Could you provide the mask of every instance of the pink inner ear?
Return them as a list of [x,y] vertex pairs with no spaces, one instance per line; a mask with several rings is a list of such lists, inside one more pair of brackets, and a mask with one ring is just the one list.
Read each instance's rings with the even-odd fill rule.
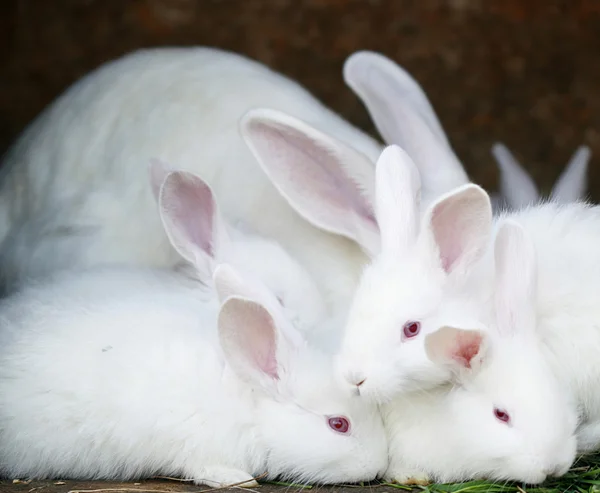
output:
[[[275,166],[270,167],[278,183],[293,183],[294,187],[287,187],[286,191],[290,194],[290,198],[299,205],[301,210],[310,209],[310,216],[329,225],[347,221],[346,230],[353,230],[355,226],[353,213],[376,229],[377,225],[373,208],[364,197],[362,191],[355,181],[344,173],[344,169],[338,159],[325,149],[319,149],[318,144],[298,130],[286,127],[282,129],[256,121],[253,125],[253,131],[263,137],[255,142],[264,146],[264,155],[284,152],[288,155],[274,161],[288,163],[287,167]],[[277,142],[285,142],[284,151],[277,149]]]
[[239,345],[241,352],[246,354],[246,357],[250,359],[254,367],[274,379],[278,379],[278,365],[276,355],[277,348],[276,339],[277,330],[274,322],[271,316],[265,308],[253,302],[252,303],[243,305],[236,315],[239,317],[236,322],[239,335]]
[[179,231],[187,241],[200,248],[212,258],[215,254],[213,245],[215,204],[211,190],[201,179],[190,175],[176,174],[171,174],[165,187],[163,203],[164,208],[173,223],[175,229]]
[[279,379],[278,372],[277,362],[274,356],[275,352],[275,347],[269,348],[265,353],[260,355],[260,358],[257,362],[262,371],[269,376],[274,379]]
[[435,239],[439,249],[440,259],[442,267],[445,272],[450,272],[455,262],[459,259],[462,252],[462,236],[465,233],[461,227],[460,221],[456,221],[452,205],[444,202],[437,205],[434,209],[431,220],[432,227]]
[[[258,321],[259,325],[254,327],[254,330],[249,329],[243,333],[241,344],[245,346],[254,365],[262,372],[274,379],[278,379],[278,366],[276,358],[276,346],[273,334],[274,329],[271,321]],[[252,320],[246,323],[252,324]]]
[[456,336],[455,346],[453,347],[451,357],[455,361],[465,368],[470,369],[472,360],[479,352],[483,338],[479,332],[471,331],[457,331]]

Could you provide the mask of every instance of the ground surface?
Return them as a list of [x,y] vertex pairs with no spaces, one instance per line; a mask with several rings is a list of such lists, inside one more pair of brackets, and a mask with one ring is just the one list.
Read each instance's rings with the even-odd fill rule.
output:
[[[0,493],[82,493],[86,492],[103,493],[133,493],[137,491],[144,493],[197,493],[208,489],[205,487],[192,485],[174,481],[153,480],[135,483],[94,482],[76,481],[46,481],[22,482],[0,481]],[[305,491],[298,487],[265,484],[256,489],[262,493],[271,493],[287,491]],[[365,490],[362,488],[338,486],[334,487],[313,487],[308,491],[324,490],[328,493],[357,493]],[[396,493],[400,491],[390,486],[377,486],[376,491],[380,493]],[[242,493],[248,490],[238,488],[218,491],[235,491]],[[247,492],[252,493],[254,489]]]

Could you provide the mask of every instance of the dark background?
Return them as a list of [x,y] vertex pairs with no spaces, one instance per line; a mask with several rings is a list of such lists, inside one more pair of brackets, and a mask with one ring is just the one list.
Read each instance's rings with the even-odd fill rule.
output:
[[503,140],[525,164],[539,184],[548,189],[577,146],[584,142],[593,148],[590,179],[593,198],[600,199],[600,15],[600,0],[545,1],[541,0],[137,0],[1,0],[0,5],[0,152],[4,151],[17,134],[39,111],[76,79],[103,62],[140,47],[160,45],[212,45],[245,53],[300,81],[325,102],[357,125],[377,135],[363,106],[342,81],[341,70],[345,57],[359,48],[380,51],[404,66],[424,86],[460,158],[464,161],[473,180],[491,188],[496,183],[496,171],[489,150],[495,139]]

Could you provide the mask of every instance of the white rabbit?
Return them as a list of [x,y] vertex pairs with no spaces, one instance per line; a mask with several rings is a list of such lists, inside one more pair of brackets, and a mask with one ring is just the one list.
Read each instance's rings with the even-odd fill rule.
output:
[[[500,172],[499,192],[491,196],[495,212],[501,209],[519,209],[540,202],[542,198],[532,178],[519,163],[507,147],[501,143],[496,143],[492,148],[492,154],[496,161]],[[556,181],[547,199],[561,203],[567,203],[585,199],[587,186],[587,174],[588,164],[592,153],[588,146],[580,146],[573,155]]]
[[419,207],[420,183],[418,171],[411,158],[399,146],[391,145],[383,151],[376,168],[376,215],[381,233],[381,252],[365,270],[350,309],[338,360],[339,370],[348,383],[357,386],[363,395],[384,402],[399,393],[438,385],[449,378],[448,372],[430,362],[424,351],[423,337],[443,325],[479,328],[476,308],[484,293],[473,300],[470,289],[486,279],[491,269],[481,269],[481,276],[476,276],[472,268],[486,252],[492,225],[492,211],[488,195],[477,185],[467,183],[433,201],[420,215]]
[[[6,156],[0,194],[0,271],[9,290],[24,277],[36,276],[57,270],[113,262],[171,266],[177,259],[154,214],[151,195],[144,178],[146,160],[154,157],[199,175],[214,191],[225,217],[231,224],[274,239],[301,262],[323,290],[327,304],[336,312],[345,311],[368,257],[379,250],[378,228],[372,212],[373,165],[383,146],[333,113],[296,83],[245,57],[212,48],[164,48],[138,51],[102,66],[73,85],[30,125]],[[435,157],[447,152],[445,144],[431,139],[418,111],[406,102],[404,127],[416,147],[436,148]],[[440,164],[434,171],[423,170],[423,186],[433,197],[467,178],[460,168],[441,173],[445,176],[455,173],[458,178],[439,183]],[[255,156],[274,183],[259,168]],[[245,113],[240,132],[237,125]]]
[[211,287],[199,292],[195,281],[182,282],[181,274],[168,270],[121,266],[99,266],[89,270],[63,272],[24,287],[0,303],[0,474],[10,477],[130,480],[155,475],[180,475],[201,484],[220,486],[245,481],[244,487],[256,485],[252,478],[265,474],[267,478],[282,477],[292,481],[326,483],[371,480],[387,468],[387,443],[379,410],[341,390],[331,369],[329,357],[310,347],[285,316],[276,298],[263,286],[240,276],[233,268],[223,264],[215,269],[214,282],[222,303],[221,310]]
[[600,343],[598,293],[600,289],[600,208],[581,202],[565,204],[549,202],[502,214],[492,221],[490,198],[476,185],[465,185],[442,197],[431,205],[420,220],[418,216],[418,176],[410,158],[396,146],[390,146],[382,155],[377,166],[377,214],[382,236],[382,252],[365,271],[350,312],[337,364],[342,376],[366,398],[386,403],[401,394],[432,389],[451,379],[452,373],[445,365],[434,365],[427,353],[425,337],[444,325],[487,331],[487,314],[493,298],[494,281],[492,235],[506,219],[517,222],[530,237],[537,254],[536,332],[543,341],[545,358],[568,390],[573,390],[582,415],[581,429],[578,433],[578,447],[583,452],[600,447],[600,394],[594,392],[600,375],[600,365],[596,356]]
[[[318,331],[318,323],[328,317],[328,311],[319,288],[303,267],[276,242],[231,228],[221,216],[217,202],[211,189],[201,178],[190,172],[171,169],[167,164],[155,160],[150,163],[150,184],[159,207],[160,217],[167,236],[183,262],[178,267],[199,278],[201,282],[209,283],[216,263],[226,262],[243,272],[249,274],[263,282],[278,299],[283,307],[287,318],[310,337],[312,331]],[[339,331],[335,331],[330,337],[330,344],[335,344]]]
[[[577,425],[578,409],[571,397],[574,382],[565,386],[554,374],[546,359],[547,352],[555,350],[559,356],[561,348],[548,349],[541,341],[546,337],[535,327],[542,315],[537,309],[535,250],[532,243],[520,226],[508,221],[500,227],[495,243],[496,278],[494,300],[495,321],[487,331],[443,327],[424,338],[426,351],[432,362],[448,368],[452,375],[451,385],[437,387],[427,392],[415,392],[401,396],[382,409],[390,440],[390,466],[384,477],[388,480],[403,482],[423,482],[427,481],[452,482],[480,478],[541,483],[548,476],[560,476],[567,472],[574,461],[576,452],[575,430]],[[566,325],[562,332],[569,333],[573,341],[576,336]],[[576,356],[578,364],[594,361]],[[596,334],[595,341],[596,352],[600,345]],[[597,382],[600,374],[597,370],[594,376]],[[568,358],[562,361],[568,365]]]
[[[146,162],[153,157],[200,176],[213,190],[228,223],[278,241],[307,268],[323,287],[327,302],[341,308],[347,304],[366,258],[357,243],[311,226],[286,203],[258,166],[238,130],[240,117],[251,108],[270,107],[290,114],[351,147],[358,162],[346,162],[350,176],[373,174],[373,164],[382,146],[328,109],[297,83],[248,58],[217,49],[192,47],[143,49],[101,66],[71,86],[26,129],[4,159],[5,172],[0,187],[0,268],[8,291],[26,277],[37,277],[59,269],[117,262],[156,266],[171,266],[179,260],[159,224],[146,178]],[[331,215],[344,222],[348,209],[359,210],[369,231],[378,232],[368,206],[357,189],[369,189],[369,183],[339,183],[341,195],[354,188],[343,204],[333,203]],[[328,183],[335,188],[340,174],[337,170]],[[305,157],[310,161],[310,146]]]

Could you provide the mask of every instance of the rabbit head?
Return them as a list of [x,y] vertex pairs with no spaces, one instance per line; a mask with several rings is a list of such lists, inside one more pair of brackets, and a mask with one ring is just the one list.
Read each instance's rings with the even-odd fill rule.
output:
[[382,474],[387,466],[387,442],[380,413],[377,408],[349,395],[340,388],[334,375],[329,357],[308,345],[300,332],[289,322],[275,297],[262,286],[250,283],[247,278],[242,279],[229,265],[218,265],[214,275],[215,287],[222,305],[218,320],[219,339],[225,359],[241,381],[253,389],[257,431],[257,445],[266,448],[268,476],[304,482],[328,483],[367,480]]
[[492,215],[489,197],[479,186],[471,184],[461,186],[437,199],[421,214],[419,210],[420,182],[418,172],[411,158],[397,146],[390,146],[383,151],[376,168],[376,214],[381,234],[381,252],[365,270],[351,306],[338,359],[338,367],[342,377],[364,395],[383,402],[400,392],[434,386],[446,380],[449,375],[427,358],[423,342],[426,335],[447,324],[473,328],[480,326],[469,287],[475,280],[474,268],[487,249],[491,233]]
[[[488,330],[467,330],[445,326],[425,338],[426,352],[431,361],[449,369],[452,375],[452,387],[434,391],[435,397],[421,399],[407,414],[420,417],[420,425],[429,437],[429,447],[418,445],[419,451],[406,451],[406,457],[398,455],[392,443],[392,462],[412,462],[412,467],[423,468],[438,481],[454,481],[483,477],[496,480],[515,480],[531,483],[541,483],[548,476],[560,476],[567,472],[575,459],[577,414],[569,393],[547,364],[540,335],[536,329],[536,256],[533,244],[520,225],[506,220],[500,227],[496,236],[494,250],[496,275],[490,323]],[[412,418],[403,415],[400,403],[394,403],[393,417],[387,424],[397,428],[396,444],[407,438],[403,431]]]

